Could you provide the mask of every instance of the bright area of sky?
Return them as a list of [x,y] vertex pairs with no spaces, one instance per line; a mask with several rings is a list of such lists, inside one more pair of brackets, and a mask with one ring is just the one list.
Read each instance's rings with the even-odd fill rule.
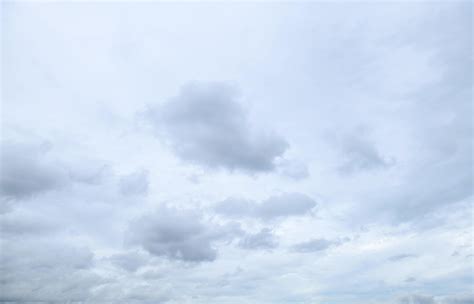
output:
[[472,2],[374,2],[258,3],[46,2],[1,2],[2,76],[0,303],[242,303],[459,304],[474,303],[473,287]]

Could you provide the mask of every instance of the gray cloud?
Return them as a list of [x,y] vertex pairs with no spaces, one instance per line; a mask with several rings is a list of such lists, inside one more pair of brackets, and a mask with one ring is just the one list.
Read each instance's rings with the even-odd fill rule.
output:
[[[385,200],[384,204],[388,203],[394,208],[393,213],[397,221],[406,221],[415,219],[419,219],[440,207],[457,203],[473,195],[473,170],[465,170],[472,165],[472,156],[463,151],[458,153],[451,158],[447,158],[440,161],[422,166],[417,170],[411,173],[406,182],[402,184],[400,188],[390,189],[391,197],[381,199]],[[473,148],[466,147],[468,150]]]
[[419,295],[415,295],[410,295],[399,298],[398,303],[401,304],[436,304],[435,298],[431,296]]
[[413,277],[409,277],[405,279],[404,282],[409,283],[415,282],[416,280],[417,279]]
[[292,247],[294,251],[304,253],[323,251],[330,248],[331,247],[340,245],[344,242],[348,240],[344,239],[345,240],[329,240],[322,238],[318,239],[313,239],[305,242],[299,243],[295,245]]
[[280,173],[285,176],[295,180],[300,180],[308,178],[310,175],[309,170],[307,165],[301,162],[286,160],[282,160],[278,165]]
[[271,230],[267,228],[263,228],[262,230],[254,234],[249,234],[243,237],[238,243],[239,247],[246,249],[272,249],[277,247],[278,243],[275,238]]
[[388,260],[394,262],[411,258],[416,258],[417,256],[418,255],[410,254],[398,254],[400,255],[395,255],[388,258]]
[[90,271],[93,264],[93,254],[86,248],[74,246],[55,240],[33,240],[17,242],[13,241],[2,242],[2,251],[0,269],[2,283],[0,285],[0,302],[8,301],[21,303],[30,302],[48,302],[53,301],[66,302],[72,299],[82,302],[91,296],[90,290],[100,284],[101,278]]
[[31,145],[7,142],[2,142],[1,148],[0,187],[1,195],[7,198],[18,199],[26,198],[30,196],[58,188],[64,185],[68,178],[67,173],[63,168],[49,159],[47,154],[49,147],[45,144],[39,145],[29,144]]
[[229,198],[216,204],[214,207],[215,212],[222,215],[230,217],[238,218],[245,217],[254,217],[258,215],[256,209],[258,208],[259,204],[253,201],[249,200],[234,198]]
[[163,105],[148,107],[147,116],[155,129],[166,136],[177,155],[182,159],[211,168],[224,168],[230,170],[240,170],[254,173],[274,170],[276,158],[282,155],[288,147],[285,140],[271,132],[259,131],[250,123],[247,113],[237,101],[238,94],[235,89],[225,84],[219,83],[193,83],[182,87],[178,95]]
[[425,295],[417,294],[410,294],[412,295],[407,295],[399,297],[396,302],[398,304],[474,304],[474,294],[463,294],[441,297],[437,297]]
[[46,142],[38,143],[34,139],[27,142],[2,142],[1,146],[0,179],[0,194],[2,197],[3,208],[7,209],[9,201],[31,198],[36,195],[42,194],[54,190],[60,190],[73,183],[80,183],[86,185],[98,185],[113,175],[112,170],[110,167],[101,163],[87,159],[81,159],[74,162],[70,160],[66,162],[61,161],[52,154],[52,145]]
[[121,193],[125,195],[143,195],[147,194],[148,190],[149,183],[148,178],[148,172],[144,170],[140,170],[142,171],[137,171],[130,174],[124,176],[120,178],[119,185]]
[[460,149],[455,153],[440,160],[427,162],[422,161],[416,169],[407,173],[398,185],[388,186],[383,191],[371,194],[365,208],[360,209],[361,214],[366,220],[371,217],[377,221],[384,220],[394,223],[409,222],[421,229],[439,224],[447,219],[442,213],[442,208],[453,206],[470,209],[469,199],[473,196],[473,171],[465,169],[472,166],[472,156],[467,151],[473,149],[465,145],[465,149]]
[[348,134],[341,139],[339,144],[339,148],[342,154],[342,161],[338,169],[342,174],[352,174],[363,171],[387,168],[393,164],[393,161],[382,155],[373,142],[369,139],[367,129],[363,127],[358,127],[350,134]]
[[314,200],[306,195],[298,193],[286,193],[277,196],[273,196],[259,203],[247,200],[231,198],[220,202],[215,205],[214,210],[219,214],[231,217],[252,217],[261,218],[267,220],[291,216],[301,216],[305,215],[313,209],[317,204]]
[[82,159],[76,163],[72,163],[68,165],[69,176],[71,180],[77,182],[90,185],[97,185],[105,181],[109,178],[113,176],[113,171],[111,167],[102,163],[98,163],[94,161]]
[[144,255],[137,252],[127,252],[123,253],[115,254],[107,258],[113,264],[129,272],[135,272],[141,267],[146,265],[149,259]]
[[205,224],[200,215],[196,211],[180,210],[173,208],[163,207],[153,214],[144,216],[131,224],[130,237],[130,242],[141,246],[152,255],[161,256],[171,259],[193,262],[212,261],[216,259],[217,253],[214,243],[219,240],[228,240],[240,233],[239,227],[230,225],[224,226]]
[[461,295],[451,296],[447,297],[440,302],[443,304],[474,304],[474,294],[464,294],[466,295]]
[[[28,303],[147,303],[268,303],[309,302],[365,304],[395,302],[394,294],[421,292],[427,296],[407,296],[404,303],[473,304],[473,298],[454,295],[472,290],[472,217],[472,5],[469,1],[401,3],[321,3],[243,5],[127,3],[105,7],[101,4],[36,6],[21,1],[2,6],[3,63],[2,136],[15,142],[26,136],[43,136],[54,143],[54,149],[30,153],[29,147],[13,154],[17,161],[1,161],[1,177],[18,176],[14,183],[1,179],[1,198],[16,208],[4,216],[0,236],[0,300]],[[259,229],[278,223],[270,220],[312,214],[316,207],[291,210],[274,202],[265,210],[263,194],[273,190],[312,193],[317,190],[327,203],[318,212],[318,219],[307,216],[282,223],[276,235],[285,243],[296,239],[305,254],[295,254],[289,246],[274,248],[272,254],[257,252],[271,246],[272,232]],[[155,215],[153,201],[190,198],[189,208],[198,202],[230,197],[239,193],[250,200],[229,200],[222,214],[239,218],[248,234],[220,225],[231,218],[195,212]],[[241,101],[235,93],[216,93],[218,85],[200,85],[174,93],[178,86],[189,79],[233,79],[244,86],[257,118],[234,104]],[[176,164],[154,139],[135,131],[134,114],[150,102],[176,95],[169,103],[151,107],[146,118],[182,163]],[[107,168],[78,159],[84,155],[101,158],[119,170],[138,167],[150,168],[150,184],[157,187],[156,197],[145,200],[144,179],[108,175]],[[340,156],[325,148],[323,130],[346,130],[361,124],[372,126],[373,134],[351,133],[338,144]],[[123,247],[124,229],[137,214],[145,214],[129,227],[136,244],[109,259],[105,258]],[[437,267],[413,257],[389,263],[390,255],[413,252],[436,262]],[[354,242],[347,246],[330,245],[333,233],[354,235]],[[294,154],[307,160],[309,168],[280,161]],[[270,122],[285,138],[258,131],[260,126]],[[214,253],[220,259],[197,266],[179,262],[211,260]],[[235,173],[256,175],[266,171],[279,174],[252,179]],[[333,254],[315,261],[324,248]],[[92,260],[85,244],[101,258]],[[6,176],[3,164],[15,173]],[[325,242],[315,242],[314,236],[327,238]],[[417,229],[428,221],[431,229]],[[457,258],[449,255],[454,249],[459,251]],[[403,282],[412,275],[417,282]],[[282,147],[287,139],[292,149]],[[199,257],[188,252],[206,252]],[[390,167],[392,155],[398,162]],[[200,176],[185,180],[194,172]]]
[[306,214],[317,205],[313,199],[306,195],[298,193],[289,193],[271,197],[260,204],[257,210],[258,215],[263,218],[274,218],[288,216],[300,216]]
[[24,238],[28,236],[33,236],[35,237],[44,236],[52,232],[58,228],[49,218],[37,216],[33,216],[28,214],[17,214],[12,212],[1,216],[0,219],[0,235],[4,238],[12,238],[12,239],[20,237]]

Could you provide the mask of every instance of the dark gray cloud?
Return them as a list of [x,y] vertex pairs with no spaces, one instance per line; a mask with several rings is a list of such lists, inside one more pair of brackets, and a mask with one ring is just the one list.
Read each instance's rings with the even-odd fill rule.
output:
[[245,236],[240,240],[238,244],[240,248],[247,249],[272,249],[277,247],[278,243],[276,239],[271,230],[267,228],[263,228],[262,230],[254,234],[249,234]]
[[331,247],[341,245],[344,241],[348,241],[346,240],[329,240],[322,238],[318,239],[313,239],[305,242],[299,243],[293,246],[292,249],[297,252],[305,253],[323,251],[328,249]]
[[161,134],[165,135],[176,153],[181,159],[212,168],[221,168],[251,172],[262,172],[274,170],[276,158],[282,155],[288,147],[287,141],[271,132],[259,131],[250,122],[246,111],[237,101],[238,94],[234,88],[222,83],[192,83],[182,87],[178,95],[163,105],[149,107],[146,114],[153,127]]
[[230,240],[235,236],[241,232],[239,227],[234,225],[223,226],[217,225],[205,224],[198,212],[185,210],[179,210],[174,208],[162,207],[153,214],[146,215],[135,221],[131,224],[130,231],[130,243],[139,245],[149,253],[156,256],[162,256],[171,259],[193,262],[212,261],[216,259],[217,255],[217,250],[214,245],[218,240]]
[[7,198],[16,199],[26,198],[41,193],[58,188],[64,185],[68,178],[67,172],[61,166],[49,159],[47,154],[49,149],[47,144],[38,145],[7,142],[2,142],[1,147],[0,187],[1,195]]
[[268,220],[291,216],[303,216],[310,212],[317,204],[313,199],[306,195],[298,193],[287,193],[276,196],[273,196],[259,203],[253,201],[240,199],[230,198],[220,202],[215,205],[214,210],[218,213],[230,217],[254,217]]
[[127,175],[121,177],[119,183],[120,190],[122,194],[127,195],[147,195],[149,183],[148,178],[148,172],[144,170],[140,170],[142,171],[137,171]]

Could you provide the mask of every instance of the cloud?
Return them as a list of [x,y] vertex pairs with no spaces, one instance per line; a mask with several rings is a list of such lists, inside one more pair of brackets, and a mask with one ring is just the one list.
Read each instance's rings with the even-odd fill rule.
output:
[[72,299],[82,302],[91,296],[90,290],[100,284],[101,278],[90,270],[93,265],[93,254],[88,248],[73,246],[65,242],[54,240],[42,240],[38,239],[26,241],[2,241],[2,256],[0,267],[2,282],[0,286],[0,302],[46,302],[55,301],[66,302]]
[[257,211],[259,204],[253,201],[249,200],[234,198],[229,198],[225,200],[218,203],[214,206],[214,211],[219,214],[230,217],[238,218],[247,217],[256,217],[258,212]]
[[409,283],[417,281],[416,280],[416,278],[409,276],[411,277],[406,278],[404,281],[404,282]]
[[127,175],[121,177],[119,182],[120,192],[125,195],[146,195],[148,191],[149,182],[148,177],[148,172],[144,170],[140,170],[142,171],[137,171]]
[[294,251],[304,253],[323,251],[330,248],[330,247],[337,246],[341,245],[343,242],[347,241],[346,239],[342,240],[329,240],[322,238],[318,239],[313,239],[305,242],[299,243],[295,245],[292,247]]
[[362,127],[357,127],[352,133],[342,137],[338,145],[343,158],[338,168],[338,171],[343,174],[353,174],[359,172],[387,168],[393,165],[393,160],[391,160],[382,155],[373,142],[369,139],[366,128]]
[[240,228],[232,225],[225,226],[213,225],[209,223],[205,223],[198,212],[186,210],[180,210],[168,207],[162,207],[153,214],[143,216],[131,224],[130,231],[130,243],[139,245],[152,255],[165,257],[174,260],[179,260],[193,262],[214,261],[217,256],[217,250],[214,245],[218,240],[230,240],[236,235],[240,233]]
[[283,154],[288,147],[288,143],[282,138],[270,132],[259,130],[252,125],[244,108],[237,101],[238,94],[235,89],[223,83],[192,83],[182,87],[178,95],[162,105],[150,106],[147,111],[146,115],[157,132],[166,136],[177,156],[184,160],[210,168],[224,168],[231,171],[238,170],[254,173],[271,171],[275,169],[275,160]]
[[[0,300],[22,303],[184,303],[389,303],[397,293],[424,292],[426,296],[408,296],[405,302],[472,303],[472,297],[454,297],[456,293],[472,292],[472,169],[472,2],[446,3],[336,4],[303,3],[292,5],[173,5],[125,3],[104,8],[101,4],[36,6],[17,2],[2,6],[4,44],[2,136],[15,142],[24,136],[40,136],[54,143],[54,149],[32,145],[12,153],[17,162],[1,161],[1,165],[26,169],[14,170],[20,190],[3,192],[5,184],[1,179],[1,198],[16,206],[3,219],[0,229]],[[249,200],[231,199],[221,215],[171,209],[168,213],[155,209],[157,200],[189,199],[188,208],[199,202],[217,202],[237,194]],[[285,192],[319,193],[327,205],[297,209],[294,204],[266,204],[266,193]],[[247,99],[235,93],[215,93],[219,85],[205,84],[173,93],[187,79],[233,79],[244,86]],[[103,159],[120,173],[129,168],[149,169],[149,187],[158,190],[147,200],[143,175],[108,175],[107,168],[80,159],[84,155]],[[338,142],[338,156],[324,145],[324,130],[344,130],[360,124],[371,125],[373,134],[357,130]],[[146,115],[159,139],[136,132],[133,115],[151,101],[160,101]],[[279,162],[292,155],[303,156],[309,166]],[[408,258],[390,263],[389,256],[414,253],[428,259]],[[352,242],[336,248],[334,234],[354,237]],[[233,220],[225,216],[237,217],[247,232],[222,224]],[[259,131],[268,121],[284,137]],[[160,145],[161,138],[181,162],[174,163]],[[417,229],[428,218],[441,219],[427,229]],[[200,95],[223,97],[222,105],[214,100],[198,101]],[[248,113],[238,103],[242,102],[257,110]],[[411,222],[394,225],[390,217]],[[127,232],[135,244],[122,243]],[[271,249],[274,239],[283,243]],[[215,262],[196,265],[193,261],[210,261]],[[460,251],[457,257],[450,256],[454,249]],[[295,254],[293,245],[305,253]],[[412,275],[416,282],[403,282]],[[199,178],[185,178],[196,172]],[[282,142],[292,143],[285,150]],[[311,217],[317,207],[318,218]],[[259,251],[272,249],[271,255]]]
[[474,294],[461,294],[441,297],[437,297],[419,294],[409,294],[411,295],[400,296],[394,303],[401,304],[474,304]]
[[400,255],[395,255],[388,258],[389,261],[394,262],[411,258],[416,258],[417,256],[418,255],[410,254],[398,254]]
[[394,223],[412,223],[422,227],[426,225],[431,225],[436,221],[438,225],[447,218],[442,214],[443,209],[451,206],[461,208],[470,208],[470,200],[472,199],[474,178],[473,171],[465,168],[472,167],[472,156],[465,152],[473,149],[466,146],[465,149],[460,149],[454,154],[435,161],[420,160],[420,164],[401,177],[399,184],[384,186],[383,191],[370,194],[366,204],[360,211],[366,220],[371,217],[378,220],[382,219]]
[[1,233],[3,238],[10,238],[14,239],[19,237],[24,238],[28,236],[39,237],[44,236],[49,234],[58,228],[56,224],[48,217],[29,214],[16,211],[17,212],[10,212],[0,216],[0,227]]
[[301,216],[306,214],[317,205],[313,199],[306,195],[298,193],[288,193],[286,194],[282,194],[277,196],[273,196],[263,202],[258,206],[257,213],[260,217],[265,218],[275,218],[289,216]]
[[67,162],[62,161],[53,155],[52,150],[52,144],[45,142],[38,143],[34,140],[28,141],[14,142],[10,141],[1,143],[0,190],[0,194],[5,200],[3,201],[26,199],[55,190],[61,190],[73,183],[80,183],[86,185],[98,185],[112,175],[112,169],[108,166],[100,162],[84,158],[73,162],[70,158]]
[[[391,197],[383,198],[385,202],[394,207],[393,213],[398,221],[418,220],[438,208],[471,199],[473,192],[474,175],[473,171],[465,168],[472,167],[472,156],[463,151],[458,153],[450,158],[446,158],[436,162],[424,165],[410,173],[402,185],[396,189],[392,189],[381,195],[391,194]],[[465,147],[472,150],[472,148]]]
[[452,296],[447,297],[441,301],[441,304],[474,304],[474,294],[468,294],[464,295],[460,295]]
[[295,161],[286,160],[282,160],[278,165],[279,171],[281,174],[289,178],[296,180],[300,180],[308,178],[310,175],[309,170],[307,165],[301,162]]
[[214,210],[219,214],[230,217],[249,217],[260,218],[266,220],[274,219],[292,216],[303,216],[310,212],[317,204],[314,200],[306,195],[298,193],[286,193],[277,196],[273,196],[260,203],[247,200],[230,198],[218,203],[214,206]]
[[247,249],[270,249],[277,248],[278,244],[271,230],[267,228],[263,228],[262,230],[257,233],[253,234],[249,234],[245,236],[240,240],[238,244],[240,248]]
[[46,144],[39,145],[7,142],[2,142],[1,146],[0,191],[1,195],[7,198],[14,199],[21,199],[62,187],[67,182],[68,178],[67,171],[49,158],[48,155],[49,146]]
[[141,267],[146,265],[149,259],[149,258],[138,252],[127,252],[123,253],[115,254],[107,258],[113,264],[129,272],[135,272]]
[[113,171],[111,167],[103,163],[91,160],[84,159],[80,159],[75,162],[70,162],[68,165],[69,176],[71,180],[77,182],[89,185],[97,185],[105,181],[109,178],[113,176]]
[[400,304],[436,304],[435,300],[432,296],[416,295],[417,294],[414,295],[404,296],[399,299],[398,302]]

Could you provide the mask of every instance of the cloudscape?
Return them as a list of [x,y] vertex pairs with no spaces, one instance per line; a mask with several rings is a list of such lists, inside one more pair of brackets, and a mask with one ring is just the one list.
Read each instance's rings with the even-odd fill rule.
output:
[[133,304],[220,303],[397,304],[474,304],[473,192],[472,1],[428,1],[242,2],[12,1],[1,2],[0,275],[0,303],[129,303]]

